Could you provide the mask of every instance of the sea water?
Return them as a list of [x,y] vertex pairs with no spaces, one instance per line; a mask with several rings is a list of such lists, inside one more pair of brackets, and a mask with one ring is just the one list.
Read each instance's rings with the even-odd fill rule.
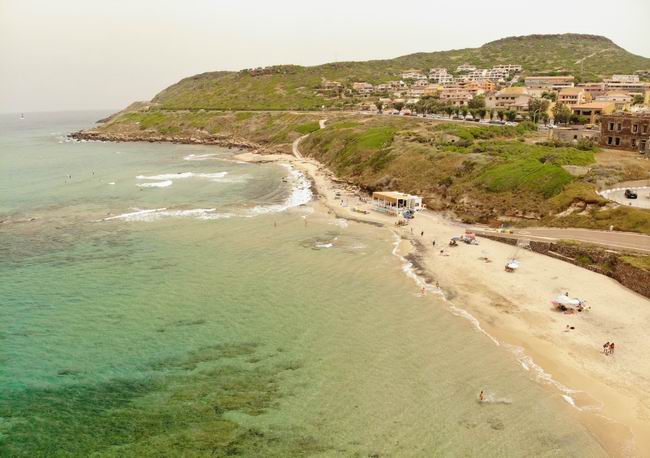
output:
[[[560,391],[542,385],[523,369],[510,351],[498,346],[434,294],[423,295],[393,250],[395,239],[388,229],[333,218],[312,201],[308,182],[297,171],[277,164],[246,164],[234,159],[235,151],[213,147],[168,144],[73,142],[65,134],[87,126],[107,113],[50,113],[0,116],[0,456],[416,456],[602,456],[602,448],[573,416]],[[481,389],[487,394],[486,402],[477,402]]]

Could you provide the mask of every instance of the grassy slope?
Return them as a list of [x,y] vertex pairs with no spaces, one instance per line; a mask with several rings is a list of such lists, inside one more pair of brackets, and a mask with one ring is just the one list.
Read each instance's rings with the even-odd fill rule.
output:
[[[277,151],[291,153],[291,142],[303,134],[312,133],[301,144],[301,150],[329,166],[338,175],[369,190],[390,188],[424,195],[430,208],[451,209],[467,220],[491,221],[498,216],[532,217],[537,225],[541,217],[544,224],[580,227],[606,228],[613,224],[620,229],[650,233],[650,212],[625,207],[607,208],[607,202],[596,194],[593,182],[601,178],[602,172],[594,163],[594,153],[570,148],[545,146],[532,144],[535,134],[525,123],[515,127],[496,127],[454,123],[436,123],[415,118],[401,117],[348,115],[327,113],[328,123],[326,129],[318,130],[318,121],[323,115],[315,113],[182,111],[153,110],[120,113],[99,128],[102,132],[156,136],[160,134],[199,138],[209,135],[244,139]],[[564,169],[564,165],[593,166],[593,172],[577,179]],[[559,217],[557,215],[578,202],[584,210]],[[608,168],[607,174],[616,173]]]
[[[341,107],[353,100],[327,99],[315,95],[315,90],[323,79],[335,80],[347,83],[355,81],[366,81],[378,83],[398,78],[401,71],[411,68],[424,70],[441,66],[453,70],[460,64],[466,62],[483,67],[504,63],[517,63],[522,65],[528,74],[539,73],[570,72],[585,79],[598,79],[616,73],[631,73],[636,70],[650,68],[650,59],[629,53],[604,37],[568,34],[512,37],[488,43],[479,48],[413,54],[392,59],[361,62],[340,62],[311,67],[285,66],[280,74],[253,76],[243,72],[211,72],[186,78],[164,90],[153,99],[167,109],[197,108],[246,110],[253,109],[283,109],[302,110],[317,109],[324,105],[332,108]],[[597,52],[596,56],[585,59],[583,69],[576,61]]]
[[[340,176],[369,190],[394,189],[420,194],[431,208],[452,209],[465,220],[488,222],[502,216],[535,218],[551,225],[605,228],[613,223],[618,229],[650,233],[650,212],[622,207],[611,209],[606,207],[606,201],[597,195],[588,175],[577,179],[561,166],[568,165],[586,166],[594,163],[593,152],[567,147],[554,147],[531,144],[529,136],[534,135],[524,124],[515,128],[471,126],[456,124],[434,124],[406,118],[369,117],[331,124],[326,129],[315,132],[301,144],[303,152],[325,163]],[[575,204],[581,204],[581,211],[561,217],[557,215]]]

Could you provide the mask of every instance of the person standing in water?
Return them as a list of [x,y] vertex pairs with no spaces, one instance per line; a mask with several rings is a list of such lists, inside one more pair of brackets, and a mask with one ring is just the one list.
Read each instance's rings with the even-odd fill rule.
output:
[[479,401],[482,402],[485,400],[484,392],[485,391],[481,390],[479,396]]

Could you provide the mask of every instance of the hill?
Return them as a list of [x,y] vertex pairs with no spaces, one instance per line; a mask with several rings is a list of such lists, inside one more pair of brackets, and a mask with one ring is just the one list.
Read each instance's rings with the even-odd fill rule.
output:
[[367,81],[375,84],[399,78],[400,72],[412,68],[424,70],[434,67],[447,67],[451,72],[459,65],[466,62],[481,67],[509,63],[522,65],[526,74],[555,74],[570,73],[582,80],[599,80],[614,73],[632,73],[637,70],[650,69],[650,59],[629,53],[605,37],[591,35],[566,34],[562,35],[535,35],[505,38],[474,48],[407,55],[393,59],[358,62],[339,62],[310,67],[286,65],[267,68],[261,74],[249,71],[231,72],[209,72],[186,78],[159,93],[153,100],[165,109],[285,110],[314,110],[325,106],[331,108],[343,108],[352,103],[353,99],[334,99],[321,97],[315,92],[323,80],[334,80],[346,84],[356,81]]

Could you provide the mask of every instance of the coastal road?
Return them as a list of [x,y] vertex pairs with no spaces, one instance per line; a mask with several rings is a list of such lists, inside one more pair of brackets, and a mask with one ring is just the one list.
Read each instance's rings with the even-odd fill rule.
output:
[[[298,138],[293,142],[292,147],[292,152],[295,157],[299,159],[303,159],[303,157],[299,150],[299,145],[302,140],[310,135],[309,133]],[[319,127],[320,129],[324,129],[326,125],[327,120],[326,119],[323,119],[319,120]]]
[[[548,241],[571,240],[595,244],[613,249],[634,251],[646,254],[650,254],[650,236],[635,233],[569,228],[528,228],[524,229],[516,229],[513,234],[498,234],[508,237],[544,241]],[[480,230],[477,232],[486,232]]]

